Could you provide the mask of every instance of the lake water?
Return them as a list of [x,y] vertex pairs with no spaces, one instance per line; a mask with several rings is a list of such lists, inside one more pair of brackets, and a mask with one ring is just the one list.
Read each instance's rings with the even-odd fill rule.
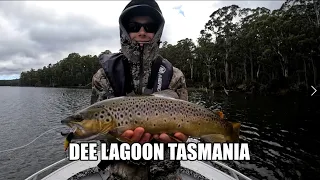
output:
[[[311,97],[288,96],[278,97],[270,97],[256,96],[239,93],[230,93],[228,97],[224,94],[216,94],[193,91],[190,95],[190,101],[210,107],[218,103],[224,110],[227,118],[241,122],[241,142],[249,142],[251,161],[244,161],[224,162],[253,179],[320,179],[320,141],[319,134],[320,100],[317,96]],[[90,90],[86,89],[41,88],[23,87],[0,87],[0,151],[25,145],[47,130],[60,125],[61,119],[74,112],[90,104]],[[28,146],[11,152],[0,152],[0,179],[24,179],[39,170],[65,157],[63,149],[63,138],[60,134],[61,129],[57,129],[46,134]]]

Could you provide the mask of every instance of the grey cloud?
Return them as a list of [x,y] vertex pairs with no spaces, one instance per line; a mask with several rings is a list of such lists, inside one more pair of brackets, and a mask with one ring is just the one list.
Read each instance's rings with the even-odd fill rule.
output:
[[[119,29],[116,27],[106,27],[99,24],[93,19],[88,17],[73,15],[59,16],[52,10],[43,9],[31,6],[22,1],[5,2],[0,1],[0,75],[11,74],[20,74],[21,71],[40,68],[51,63],[55,63],[61,59],[55,59],[65,52],[69,53],[74,52],[84,53],[81,50],[94,47],[101,47],[101,51],[105,50],[107,46],[111,47],[119,43]],[[2,67],[1,62],[10,61],[15,65],[8,67]],[[46,54],[47,59],[43,59]]]
[[22,67],[14,68],[15,69],[4,67],[0,69],[0,76],[5,75],[12,75],[17,74],[17,71],[21,71],[24,69]]

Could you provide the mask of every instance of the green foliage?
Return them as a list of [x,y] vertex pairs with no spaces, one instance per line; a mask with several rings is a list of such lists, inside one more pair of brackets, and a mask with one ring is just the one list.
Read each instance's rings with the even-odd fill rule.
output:
[[174,45],[167,44],[163,47],[161,52],[163,56],[172,61],[177,59],[177,54],[179,54],[179,60],[175,65],[188,75],[186,78],[190,80],[190,72],[194,72],[192,81],[188,81],[193,85],[199,84],[206,87],[225,86],[234,87],[233,85],[245,84],[250,81],[261,86],[270,86],[274,79],[286,81],[291,85],[304,84],[308,89],[310,84],[315,86],[319,84],[319,79],[317,74],[320,64],[316,59],[320,59],[320,42],[319,15],[320,3],[317,1],[305,0],[287,0],[280,9],[272,11],[263,7],[259,7],[254,9],[246,8],[241,8],[236,5],[232,5],[220,8],[212,13],[204,27],[200,32],[200,36],[197,40],[197,45],[193,53],[194,61],[190,60],[189,53],[184,58],[184,62],[188,59],[193,62],[192,70],[185,64],[181,63],[181,52],[176,49],[184,45],[179,44]]
[[14,79],[12,80],[0,80],[0,86],[19,86],[19,79]]
[[91,83],[92,77],[95,72],[101,67],[98,62],[98,58],[96,55],[94,56],[91,55],[81,56],[77,53],[71,53],[64,59],[60,61],[53,65],[51,64],[40,69],[36,70],[32,69],[26,72],[22,72],[20,76],[20,86],[37,86],[56,87],[85,86]]

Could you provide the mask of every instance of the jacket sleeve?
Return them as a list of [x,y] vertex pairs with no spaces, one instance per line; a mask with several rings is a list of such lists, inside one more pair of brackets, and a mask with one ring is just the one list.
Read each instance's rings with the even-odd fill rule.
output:
[[91,104],[93,104],[97,102],[102,100],[107,99],[114,97],[113,92],[113,91],[107,78],[102,68],[101,68],[93,75],[92,80],[92,87],[91,100]]
[[181,99],[187,101],[188,101],[188,93],[186,83],[185,77],[181,70],[175,67],[173,67],[173,74],[169,88],[172,89],[178,94],[180,100]]

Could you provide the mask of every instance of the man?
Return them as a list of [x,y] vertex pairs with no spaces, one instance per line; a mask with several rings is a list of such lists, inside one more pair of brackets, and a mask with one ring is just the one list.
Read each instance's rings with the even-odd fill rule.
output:
[[[157,3],[153,0],[132,0],[124,9],[119,19],[120,29],[121,49],[122,53],[106,54],[101,54],[99,58],[102,68],[97,71],[92,80],[92,89],[91,104],[104,99],[120,96],[139,94],[151,94],[158,91],[169,89],[177,93],[179,99],[188,100],[188,93],[186,89],[185,77],[179,69],[172,66],[170,62],[159,55],[159,49],[160,39],[162,35],[164,24],[162,13]],[[177,169],[180,167],[180,162],[166,160],[164,161],[155,161],[147,162],[143,161],[117,162],[111,162],[101,161],[98,167],[103,170],[109,165],[110,179],[178,179]],[[136,142],[145,143],[153,139],[163,142],[175,142],[174,138],[182,141],[186,141],[188,137],[181,133],[175,133],[173,138],[167,134],[153,135],[144,132],[144,128],[140,127],[133,130],[128,130],[121,135]]]

